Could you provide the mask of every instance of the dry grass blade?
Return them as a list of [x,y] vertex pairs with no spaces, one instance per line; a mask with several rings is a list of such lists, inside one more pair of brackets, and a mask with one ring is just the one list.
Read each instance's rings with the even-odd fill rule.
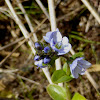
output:
[[49,21],[49,18],[50,20],[49,15],[46,9],[40,0],[35,0],[42,10],[48,19]]
[[25,38],[23,37],[20,38],[13,42],[8,44],[9,45],[6,45],[2,47],[0,47],[0,51],[5,49],[19,42],[20,41],[21,41]]
[[[57,27],[56,24],[55,10],[53,9],[55,9],[54,5],[54,1],[52,0],[48,0],[49,12],[50,17],[51,29],[53,31],[55,31]],[[61,69],[61,62],[59,57],[55,62],[56,67],[56,71],[57,70]],[[58,84],[62,86],[64,84],[60,83]]]
[[[9,0],[5,0],[5,1],[9,8],[13,16],[15,21],[18,25],[23,34],[26,39],[28,39],[26,38],[30,35],[29,34],[25,27],[21,21],[18,17],[13,8]],[[52,84],[51,77],[50,79],[50,74],[48,68],[44,68],[43,70],[42,68],[43,72],[47,78],[50,84]],[[28,43],[32,50],[33,54],[37,53],[36,52],[34,48],[33,42],[29,37],[29,39]],[[7,56],[6,60],[8,58]],[[4,60],[3,62],[5,62]],[[35,32],[35,31],[34,30],[34,32]],[[24,44],[24,41],[23,42]],[[2,64],[2,63],[1,62],[1,64]]]
[[81,0],[91,13],[96,19],[100,25],[100,16],[99,15],[95,10],[90,4],[88,1],[89,0]]
[[[20,1],[21,0],[16,0],[18,4],[19,7],[24,14],[26,20],[31,31],[32,32],[34,32],[34,30],[31,22],[23,6]],[[35,32],[33,35],[33,38],[35,42],[38,41],[36,34]]]
[[[13,49],[11,53],[4,58],[0,63],[0,65],[1,67],[3,63],[4,65],[4,63],[16,50],[24,43],[34,34],[32,32],[30,35],[19,44]],[[39,27],[45,22],[47,18],[43,20],[40,24],[35,30],[35,33]]]
[[86,71],[91,72],[96,72],[100,71],[100,64],[96,64],[94,65],[93,65]]

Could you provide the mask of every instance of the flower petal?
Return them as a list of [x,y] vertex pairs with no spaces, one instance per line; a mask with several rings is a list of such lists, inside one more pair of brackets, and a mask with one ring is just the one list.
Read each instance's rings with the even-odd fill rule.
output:
[[85,68],[87,69],[88,68],[91,66],[91,63],[85,60],[80,60],[79,63],[80,64]]
[[74,78],[78,78],[79,76],[78,72],[77,74],[75,70],[72,70],[71,72]]
[[55,43],[60,42],[62,41],[62,37],[61,33],[57,30],[58,31],[54,31],[53,36],[54,41]]
[[42,59],[38,61],[34,61],[36,62],[34,64],[39,67],[42,67],[43,59]]
[[44,40],[48,43],[50,43],[50,42],[52,38],[53,32],[48,32],[47,31],[46,36],[43,36]]
[[62,41],[62,45],[66,45],[69,41],[67,37],[63,37]]
[[58,49],[55,47],[55,43],[53,38],[52,37],[50,44],[51,48],[56,51]]

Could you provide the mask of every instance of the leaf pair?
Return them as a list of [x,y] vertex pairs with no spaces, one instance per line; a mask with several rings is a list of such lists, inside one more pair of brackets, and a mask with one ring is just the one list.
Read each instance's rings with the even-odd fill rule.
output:
[[[65,88],[62,87],[54,84],[50,84],[49,86],[48,84],[47,91],[49,95],[50,95],[52,99],[57,100],[67,100],[67,96],[66,93],[67,95]],[[75,93],[75,94],[72,99],[73,100],[85,100],[87,99],[78,93]]]
[[73,79],[71,76],[66,75],[66,72],[62,70],[56,70],[53,74],[51,78],[53,83],[59,83],[64,82],[68,82]]

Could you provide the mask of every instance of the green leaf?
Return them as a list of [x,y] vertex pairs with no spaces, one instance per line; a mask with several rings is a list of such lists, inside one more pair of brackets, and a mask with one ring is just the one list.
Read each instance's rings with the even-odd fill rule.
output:
[[66,62],[63,66],[63,71],[64,71],[67,73],[65,74],[69,76],[71,73],[70,72],[70,68]]
[[68,66],[66,62],[63,66],[63,71],[67,72],[67,66]]
[[72,99],[73,100],[86,100],[86,98],[80,94],[79,93],[75,93]]
[[84,56],[84,53],[82,52],[77,52],[79,53],[76,53],[70,58],[74,59],[78,57],[80,57]]
[[72,78],[72,77],[65,74],[67,73],[62,70],[56,70],[53,74],[51,78],[52,82],[55,83],[68,82],[73,79]]
[[66,90],[62,87],[54,84],[51,84],[47,86],[47,91],[51,98],[55,100],[66,100],[66,96],[67,98],[66,94]]

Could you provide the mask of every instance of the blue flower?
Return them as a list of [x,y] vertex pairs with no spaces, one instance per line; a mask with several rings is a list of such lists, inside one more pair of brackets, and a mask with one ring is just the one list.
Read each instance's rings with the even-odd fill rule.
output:
[[44,53],[48,53],[50,51],[50,47],[46,46],[44,49]]
[[56,32],[52,34],[52,37],[50,41],[50,45],[53,50],[58,52],[58,55],[63,55],[69,52],[71,48],[71,44],[67,42],[69,42],[69,41],[67,37],[63,37],[62,39],[62,36],[58,29],[55,31]]
[[79,58],[76,58],[72,63],[71,65],[70,63],[70,69],[72,74],[74,78],[78,78],[80,73],[80,75],[83,75],[85,73],[86,69],[90,67],[91,65],[92,64],[87,61],[82,59],[85,59],[82,57]]
[[34,57],[34,61],[38,61],[40,57],[41,56],[37,55]]
[[46,36],[43,36],[44,40],[48,43],[50,43],[51,40],[53,36],[54,35],[52,34],[56,32],[48,32],[47,31]]
[[44,58],[44,64],[47,64],[51,61],[50,56],[49,58],[48,56]]
[[43,68],[47,66],[43,66],[43,59],[42,59],[38,61],[34,61],[36,62],[34,64],[39,67],[37,67],[37,68],[41,67],[39,68]]
[[39,50],[42,50],[43,48],[41,44],[37,42],[35,42],[35,48]]

